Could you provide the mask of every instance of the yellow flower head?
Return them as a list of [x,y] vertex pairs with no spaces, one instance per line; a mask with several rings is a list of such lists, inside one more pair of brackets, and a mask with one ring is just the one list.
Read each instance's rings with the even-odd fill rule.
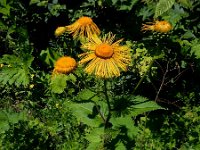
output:
[[172,31],[172,25],[167,21],[156,21],[152,23],[152,21],[148,26],[147,24],[143,24],[142,31],[144,31],[149,30],[158,32],[162,33],[166,33],[170,31],[171,29]]
[[64,56],[64,57],[59,58],[56,62],[54,67],[53,74],[57,74],[59,73],[64,74],[68,74],[70,73],[76,68],[77,64],[75,59],[68,56]]
[[100,31],[98,27],[97,26],[90,17],[89,17],[84,16],[80,18],[72,24],[68,26],[66,26],[67,31],[74,36],[72,37],[74,38],[78,38],[76,37],[85,38],[83,37],[90,38],[95,34],[99,35],[100,33]]
[[83,49],[87,50],[87,51],[79,56],[83,59],[80,62],[80,64],[84,64],[87,63],[85,70],[88,74],[90,74],[94,73],[97,77],[104,78],[110,78],[116,76],[120,76],[120,69],[126,72],[128,64],[132,61],[131,60],[130,51],[128,46],[121,46],[120,43],[122,39],[115,42],[114,41],[115,36],[110,33],[109,33],[104,36],[104,37],[100,39],[97,35],[92,37],[91,39],[90,39],[84,44],[82,46]]
[[66,27],[58,27],[55,31],[55,33],[54,33],[56,37],[60,36],[61,35],[65,32],[66,32]]

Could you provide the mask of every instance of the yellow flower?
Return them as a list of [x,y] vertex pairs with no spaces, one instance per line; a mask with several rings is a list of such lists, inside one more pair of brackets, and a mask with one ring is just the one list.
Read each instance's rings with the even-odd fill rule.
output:
[[55,31],[55,36],[57,37],[61,35],[65,32],[66,32],[66,27],[58,27]]
[[64,57],[59,58],[56,62],[54,67],[53,74],[57,74],[59,73],[64,74],[68,74],[70,73],[76,68],[77,64],[75,59],[68,56],[64,56]]
[[90,17],[89,17],[84,16],[80,18],[72,24],[67,26],[66,25],[67,32],[68,32],[73,35],[73,38],[78,38],[76,37],[85,38],[83,37],[90,38],[95,34],[99,35],[100,33],[100,31],[98,27],[97,26]]
[[128,46],[121,46],[120,43],[123,39],[117,40],[119,41],[114,42],[115,35],[112,35],[110,32],[100,39],[98,36],[93,36],[92,38],[88,40],[88,42],[82,45],[83,49],[87,50],[87,51],[79,56],[83,59],[80,62],[80,64],[84,64],[87,63],[85,70],[88,74],[90,74],[94,73],[97,77],[104,78],[110,78],[116,76],[120,76],[120,69],[126,72],[128,64],[132,61],[131,60],[130,51]]
[[144,31],[149,30],[158,32],[162,33],[166,33],[170,31],[171,29],[172,31],[172,25],[167,21],[154,21],[156,22],[151,23],[153,22],[150,22],[151,25],[143,24],[142,31]]

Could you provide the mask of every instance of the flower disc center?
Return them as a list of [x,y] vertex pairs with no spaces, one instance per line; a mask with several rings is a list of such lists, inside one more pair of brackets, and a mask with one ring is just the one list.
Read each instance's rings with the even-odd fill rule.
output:
[[111,58],[114,52],[112,47],[109,45],[104,43],[102,44],[96,48],[95,52],[96,56],[97,56],[104,59]]
[[81,25],[85,25],[90,24],[93,22],[91,18],[87,17],[82,17],[78,19],[78,21]]

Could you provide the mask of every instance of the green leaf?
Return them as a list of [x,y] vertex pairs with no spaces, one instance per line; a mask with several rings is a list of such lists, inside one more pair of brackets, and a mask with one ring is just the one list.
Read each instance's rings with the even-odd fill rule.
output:
[[0,6],[0,14],[7,15],[9,16],[10,14],[10,8],[12,8],[8,5],[7,4],[5,8],[1,8]]
[[[125,115],[127,116],[117,117],[112,117],[110,120],[110,121],[112,124],[114,129],[120,130],[121,127],[126,127],[127,131],[127,134],[130,138],[134,138],[135,134],[136,136],[138,132],[138,129],[135,125],[134,127],[133,121],[131,117],[133,116],[130,115]],[[122,134],[124,134],[123,132]]]
[[67,77],[66,75],[62,74],[56,74],[58,75],[54,75],[51,79],[50,87],[52,92],[55,93],[61,94],[63,92],[67,85],[67,82],[66,82],[68,78]]
[[85,89],[79,92],[77,97],[79,100],[83,100],[88,101],[88,100],[97,101],[100,99],[96,94],[96,93],[88,89]]
[[115,150],[127,150],[127,149],[123,143],[122,142],[118,142],[116,145],[116,146]]
[[30,0],[29,5],[32,5],[40,2],[40,0]]
[[48,65],[52,67],[54,66],[55,61],[59,58],[59,54],[55,51],[51,49],[46,49],[48,50],[42,50],[40,54],[40,56],[41,60],[42,60]]
[[76,76],[72,74],[68,74],[70,75],[67,75],[67,81],[72,81],[70,82],[75,83],[77,80]]
[[102,120],[100,116],[98,115],[97,115],[94,117],[90,117],[93,113],[94,104],[90,102],[91,103],[79,103],[67,102],[66,105],[71,109],[73,113],[77,118],[80,122],[82,122],[87,125],[93,127],[98,127],[102,124]]
[[90,142],[98,143],[102,141],[102,138],[101,137],[104,133],[104,128],[94,128],[92,129],[87,133],[85,138]]
[[18,87],[21,85],[26,86],[29,84],[30,80],[30,76],[29,67],[30,67],[32,62],[34,59],[30,54],[24,54],[23,58],[22,56],[21,58],[14,55],[6,55],[6,54],[0,59],[0,63],[7,64],[7,66],[5,66],[1,69],[0,76],[0,83],[3,83],[1,84],[6,85],[8,82],[10,85],[14,84]]
[[1,110],[0,113],[0,133],[3,133],[9,129],[10,125],[18,122],[21,120],[25,120],[26,118],[26,113],[24,112],[17,113],[9,111],[3,110]]
[[129,1],[124,1],[128,3],[126,4],[118,5],[120,6],[119,10],[126,10],[130,11],[133,7],[139,0],[133,0]]
[[193,53],[198,60],[200,57],[200,44],[194,44],[196,45],[192,46],[191,51],[192,55]]
[[171,8],[172,8],[173,4],[174,6],[175,0],[159,0],[159,1],[156,6],[154,18],[158,18],[156,17],[160,16]]
[[104,134],[104,128],[95,128],[91,129],[86,135],[85,137],[89,142],[89,146],[88,144],[87,150],[92,150],[101,149],[103,145],[103,141],[102,138]]
[[179,3],[182,5],[187,8],[192,8],[192,2],[189,0],[179,0]]
[[135,102],[135,105],[132,106],[129,111],[131,112],[129,113],[133,116],[136,116],[140,114],[142,114],[146,112],[155,110],[160,109],[164,109],[164,108],[160,106],[154,101],[150,101],[146,98],[141,96],[137,96],[133,99],[131,100]]

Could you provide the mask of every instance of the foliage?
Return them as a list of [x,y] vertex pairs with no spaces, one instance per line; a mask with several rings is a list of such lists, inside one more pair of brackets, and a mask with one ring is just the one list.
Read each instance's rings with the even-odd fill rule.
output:
[[[200,36],[199,31],[200,27],[199,8],[200,4],[199,0],[128,0],[75,0],[71,1],[53,0],[32,0],[28,1],[0,0],[0,7],[0,125],[0,149],[4,150],[27,149],[85,149],[89,150],[100,149],[118,150],[129,149],[171,149],[200,149],[199,114],[199,100],[200,96],[199,87],[200,59]],[[57,59],[65,55],[72,57],[78,62],[83,51],[81,45],[85,43],[85,39],[75,39],[67,32],[58,37],[53,34],[57,27],[65,27],[83,16],[91,17],[96,25],[100,28],[102,35],[111,31],[116,35],[116,39],[123,39],[122,45],[127,45],[131,52],[131,62],[126,72],[121,72],[120,76],[110,79],[102,79],[85,73],[84,67],[78,64],[76,70],[68,74],[53,74],[54,65]],[[173,27],[171,31],[166,33],[160,33],[153,30],[142,32],[141,29],[144,23],[154,28],[154,21],[167,20]]]

